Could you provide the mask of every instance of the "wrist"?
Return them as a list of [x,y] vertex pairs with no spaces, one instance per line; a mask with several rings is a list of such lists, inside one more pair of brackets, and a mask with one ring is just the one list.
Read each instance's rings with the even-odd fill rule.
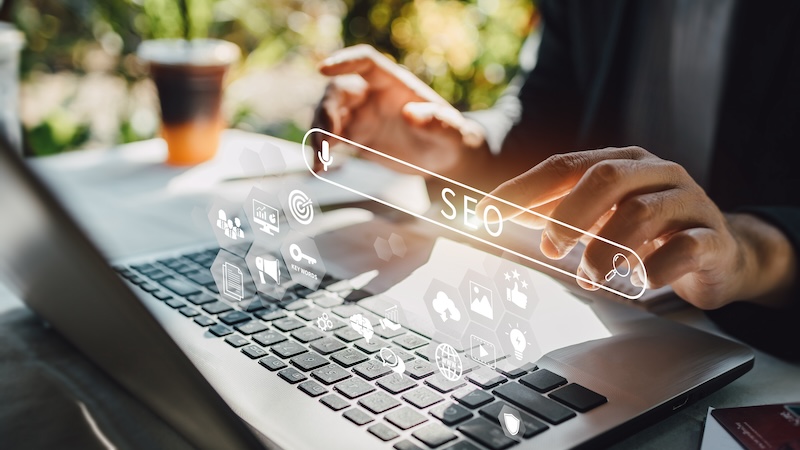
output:
[[788,306],[791,301],[789,294],[794,283],[797,266],[795,251],[784,233],[769,223],[755,216],[748,214],[731,214],[726,216],[732,233],[737,242],[739,258],[737,274],[738,282],[738,289],[732,300],[742,300],[777,308]]

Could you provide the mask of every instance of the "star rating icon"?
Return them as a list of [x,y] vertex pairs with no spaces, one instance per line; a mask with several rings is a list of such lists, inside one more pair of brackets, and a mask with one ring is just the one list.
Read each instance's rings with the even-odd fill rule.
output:
[[528,283],[524,280],[520,282],[522,283],[521,284],[524,289],[527,289],[528,285]]
[[511,279],[511,275],[507,272],[505,272],[504,275],[506,281],[510,281]]
[[520,276],[519,272],[515,269],[511,272],[513,273],[513,277],[516,281],[517,280],[521,277]]

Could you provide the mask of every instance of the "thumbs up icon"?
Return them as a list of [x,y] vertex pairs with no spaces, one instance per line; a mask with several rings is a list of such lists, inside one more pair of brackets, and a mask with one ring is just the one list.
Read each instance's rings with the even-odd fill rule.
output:
[[511,302],[520,308],[525,309],[527,304],[528,296],[524,293],[519,290],[518,284],[519,283],[515,282],[513,290],[509,288],[506,289],[507,295],[507,300]]

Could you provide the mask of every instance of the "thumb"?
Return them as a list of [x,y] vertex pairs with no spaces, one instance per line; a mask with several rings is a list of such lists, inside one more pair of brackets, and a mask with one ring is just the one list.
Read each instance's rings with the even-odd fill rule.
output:
[[513,291],[515,292],[519,292],[518,285],[518,284],[516,281],[514,287]]
[[461,129],[465,121],[464,116],[457,110],[448,104],[444,104],[431,102],[410,102],[405,104],[402,110],[403,117],[412,125],[421,126],[425,126],[438,124],[456,129]]

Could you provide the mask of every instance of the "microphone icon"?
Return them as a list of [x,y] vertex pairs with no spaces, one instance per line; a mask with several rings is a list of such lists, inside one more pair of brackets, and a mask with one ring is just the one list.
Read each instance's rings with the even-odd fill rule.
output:
[[323,140],[321,146],[321,151],[318,152],[318,157],[323,166],[324,171],[328,170],[329,165],[331,165],[333,161],[333,157],[330,153],[329,147],[329,143],[325,140]]

